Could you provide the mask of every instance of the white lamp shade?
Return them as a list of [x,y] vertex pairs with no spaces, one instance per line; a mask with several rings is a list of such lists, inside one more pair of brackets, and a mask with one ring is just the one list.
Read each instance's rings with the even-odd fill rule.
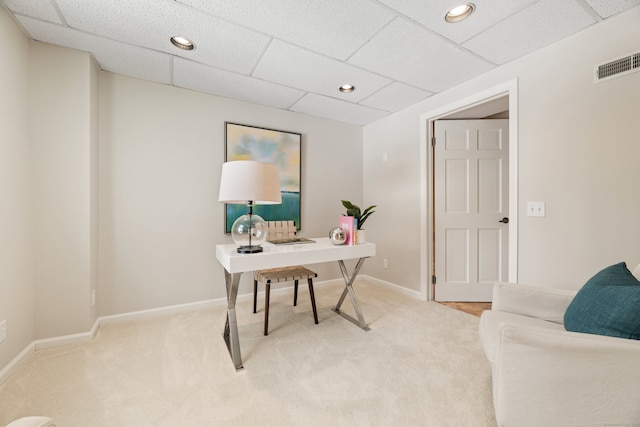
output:
[[256,204],[278,204],[282,203],[281,196],[279,170],[275,165],[256,161],[233,161],[224,163],[222,169],[219,196],[219,202],[235,204],[246,204],[249,200]]

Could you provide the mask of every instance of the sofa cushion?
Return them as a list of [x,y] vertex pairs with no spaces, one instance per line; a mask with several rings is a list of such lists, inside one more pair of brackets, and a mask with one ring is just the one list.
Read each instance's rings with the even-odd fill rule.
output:
[[626,264],[622,262],[603,269],[586,282],[584,286],[580,289],[567,309],[564,318],[564,324],[567,331],[579,332],[640,340],[640,283],[627,268]]

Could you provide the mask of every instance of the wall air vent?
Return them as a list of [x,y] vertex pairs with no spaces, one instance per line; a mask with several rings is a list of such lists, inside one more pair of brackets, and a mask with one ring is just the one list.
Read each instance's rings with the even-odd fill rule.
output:
[[612,60],[594,67],[594,82],[596,83],[615,78],[639,71],[640,71],[640,52],[639,52],[628,55]]

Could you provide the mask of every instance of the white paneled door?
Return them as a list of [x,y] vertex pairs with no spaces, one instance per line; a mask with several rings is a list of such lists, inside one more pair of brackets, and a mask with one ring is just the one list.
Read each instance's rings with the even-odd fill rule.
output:
[[508,226],[509,192],[508,119],[494,120],[440,120],[435,122],[434,173],[435,275],[435,300],[440,301],[491,301],[493,283],[508,280]]

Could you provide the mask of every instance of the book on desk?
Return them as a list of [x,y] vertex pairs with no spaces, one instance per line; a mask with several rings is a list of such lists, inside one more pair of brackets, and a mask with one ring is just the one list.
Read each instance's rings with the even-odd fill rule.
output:
[[291,237],[293,238],[272,239],[266,240],[269,242],[276,245],[287,245],[296,244],[315,243],[315,240],[310,239],[302,237]]

